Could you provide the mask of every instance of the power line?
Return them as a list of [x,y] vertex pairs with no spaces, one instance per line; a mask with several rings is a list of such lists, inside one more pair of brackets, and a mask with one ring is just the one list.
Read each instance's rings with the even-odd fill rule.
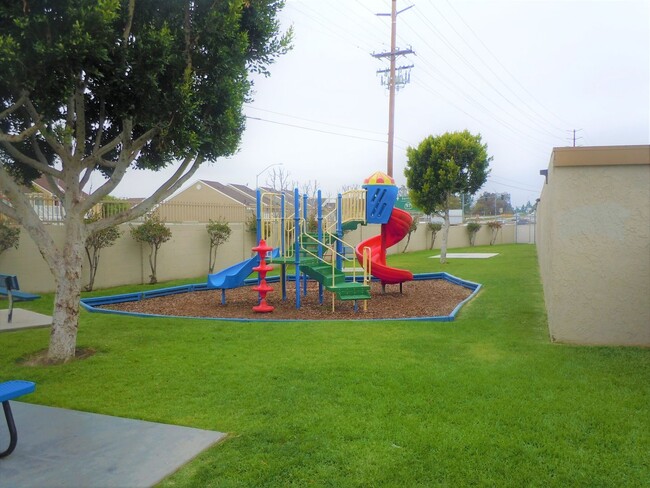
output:
[[[368,133],[369,134],[379,135],[383,136],[385,133],[377,131],[368,130],[355,127],[347,126],[325,122],[288,114],[271,110],[255,107],[251,105],[245,104],[246,108],[281,116],[303,121],[338,128],[342,129]],[[410,141],[402,138],[396,137],[398,139],[407,144],[412,145]]]
[[[278,125],[321,133],[330,135],[334,135],[344,137],[382,143],[386,144],[386,140],[375,139],[347,134],[331,131],[327,131],[319,129],[293,124],[282,122],[256,117],[246,115],[245,117],[250,120],[260,121]],[[401,149],[405,150],[407,149],[401,146],[395,146]]]
[[331,21],[327,19],[323,22],[318,18],[323,16],[318,12],[309,7],[307,3],[301,5],[302,7],[306,7],[311,13],[306,12],[300,8],[294,3],[290,3],[292,8],[299,13],[320,25],[334,37],[337,39],[350,39],[355,38],[356,40],[350,42],[355,47],[366,52],[368,52],[367,46],[371,44],[366,44],[368,40],[355,34],[353,30],[347,30],[339,26],[339,23]]
[[[425,24],[427,24],[434,34],[448,47],[449,51],[459,59],[479,78],[496,93],[519,113],[525,117],[525,120],[519,119],[519,123],[523,124],[531,130],[538,132],[543,132],[547,135],[554,138],[561,138],[542,127],[537,129],[526,122],[528,119],[539,128],[540,125],[507,97],[484,76],[482,72],[475,67],[453,44],[428,18],[422,10],[418,9],[421,18]],[[436,54],[437,54],[444,63],[478,93],[493,104],[497,110],[503,110],[492,97],[487,96],[484,92],[460,72],[453,63],[450,62],[435,49],[428,42],[420,33],[405,22],[406,25]],[[452,25],[452,29],[457,32]]]
[[378,135],[384,135],[383,132],[367,130],[354,127],[346,126],[324,122],[302,117],[292,115],[271,110],[265,109],[260,108],[249,105],[245,105],[246,108],[282,116],[294,119],[328,126],[368,133]]
[[[501,67],[517,84],[525,92],[541,107],[547,112],[561,122],[566,124],[566,122],[545,107],[536,98],[507,68],[482,40],[454,7],[452,3],[448,0],[446,0],[449,6],[461,21],[470,31],[483,47]],[[563,130],[540,114],[524,101],[520,99],[520,100],[542,119],[559,130]],[[513,92],[517,96],[515,92]]]

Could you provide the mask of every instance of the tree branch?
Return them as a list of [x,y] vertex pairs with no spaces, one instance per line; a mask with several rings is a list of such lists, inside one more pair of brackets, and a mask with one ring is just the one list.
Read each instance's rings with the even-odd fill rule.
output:
[[9,115],[17,110],[24,105],[28,98],[26,92],[23,92],[16,102],[0,113],[0,120],[4,119]]
[[37,139],[34,137],[31,138],[32,148],[33,148],[37,158],[40,163],[44,165],[49,165],[47,160],[41,149]]
[[50,186],[50,191],[57,197],[62,201],[64,200],[65,196],[65,192],[59,189],[58,183],[57,182],[54,178],[54,177],[48,174],[45,174],[46,181],[47,181]]
[[75,91],[75,100],[74,100],[76,124],[76,132],[75,130],[76,141],[74,155],[80,161],[85,154],[86,134],[85,104],[84,93],[85,85],[81,79]]
[[59,176],[60,172],[53,167],[43,163],[26,155],[20,151],[11,143],[4,141],[0,141],[0,145],[17,161],[35,169],[41,173],[50,174],[54,176]]
[[37,245],[41,254],[54,274],[57,269],[58,263],[56,252],[57,248],[54,241],[37,214],[29,199],[22,189],[13,179],[2,165],[0,165],[0,190],[12,205],[10,206],[3,202],[0,205],[0,212],[19,222],[22,227],[27,231]]
[[[89,225],[89,233],[100,230],[130,221],[145,214],[156,204],[173,193],[184,184],[187,180],[193,176],[196,171],[204,161],[203,155],[196,155],[193,163],[192,161],[193,155],[186,157],[174,174],[150,196],[132,208],[109,218],[100,220]],[[191,162],[191,168],[187,168]]]
[[[88,197],[82,207],[86,212],[90,209],[113,191],[122,180],[131,163],[137,158],[142,148],[148,142],[160,131],[157,127],[149,130],[135,140],[124,144],[117,162],[112,162],[101,160],[106,166],[113,168],[113,172],[111,176],[107,181]],[[130,121],[124,121],[124,129],[120,137],[124,140],[128,140],[127,134],[131,133],[131,125]],[[82,180],[84,186],[90,175],[87,172]],[[87,171],[91,171],[90,166]]]
[[21,142],[35,134],[38,130],[38,125],[33,125],[18,134],[7,134],[0,132],[0,141],[7,142]]
[[84,169],[84,173],[81,179],[80,180],[80,190],[82,190],[82,192],[84,188],[88,182],[92,173],[95,169],[88,167]]
[[114,163],[112,162],[101,159],[103,155],[107,154],[107,153],[116,148],[119,144],[123,142],[124,132],[119,132],[121,133],[111,141],[100,148],[96,146],[93,150],[93,153],[82,160],[82,164],[86,167],[90,167],[100,163],[109,167],[114,167]]
[[126,48],[126,44],[130,36],[134,14],[135,4],[135,0],[129,0],[128,11],[127,23],[123,35],[123,40]]
[[98,151],[100,147],[102,137],[103,137],[105,118],[105,101],[103,95],[100,100],[100,107],[98,125],[98,130],[96,136],[95,141],[92,152],[94,153]]
[[191,7],[192,1],[185,1],[184,18],[184,22],[183,26],[184,34],[185,48],[184,52],[186,63],[186,69],[190,70],[192,66],[191,49]]
[[25,102],[25,107],[27,108],[28,112],[32,119],[39,128],[40,134],[44,137],[46,141],[54,150],[63,162],[69,162],[69,154],[61,143],[54,137],[52,135],[44,124],[40,121],[41,117],[29,98]]
[[[70,135],[73,133],[74,115],[74,95],[70,95],[68,99],[67,105],[66,122],[66,129]],[[66,154],[73,154],[72,143],[72,138],[70,138],[68,143],[65,142],[66,139],[64,139],[64,147],[66,151]]]
[[3,214],[13,220],[18,221],[18,215],[13,207],[12,207],[1,200],[0,201],[0,213]]

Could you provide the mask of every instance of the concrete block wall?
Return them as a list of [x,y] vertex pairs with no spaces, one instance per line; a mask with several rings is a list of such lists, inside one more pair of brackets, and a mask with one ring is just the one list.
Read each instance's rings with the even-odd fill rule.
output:
[[[188,278],[204,279],[208,272],[208,262],[209,242],[205,224],[190,223],[182,224],[167,223],[172,232],[172,238],[161,246],[158,256],[157,277],[159,281]],[[149,283],[149,245],[142,245],[132,239],[129,232],[131,226],[140,224],[125,224],[120,226],[122,234],[113,246],[103,249],[94,287],[98,289],[127,284],[138,284]],[[19,248],[5,251],[0,257],[0,273],[17,275],[22,289],[37,293],[52,292],[55,285],[49,269],[32,240],[23,229],[21,233]],[[255,246],[255,235],[246,231],[244,223],[230,223],[232,232],[228,241],[219,247],[215,272],[252,256],[251,248]],[[428,250],[430,243],[430,235],[425,224],[420,224],[412,235],[406,251]],[[363,240],[380,233],[380,225],[360,226],[345,235],[344,240],[354,246]],[[464,226],[452,226],[449,233],[448,248],[464,247],[469,246],[469,240]],[[496,243],[514,243],[515,225],[506,225],[500,231]],[[63,227],[54,224],[47,227],[57,245],[63,245]],[[484,226],[477,235],[476,245],[488,245],[490,240],[490,231]],[[402,253],[406,245],[406,239],[388,250],[389,254]],[[84,258],[83,283],[88,283],[87,262]],[[434,249],[440,249],[441,233],[436,238]]]

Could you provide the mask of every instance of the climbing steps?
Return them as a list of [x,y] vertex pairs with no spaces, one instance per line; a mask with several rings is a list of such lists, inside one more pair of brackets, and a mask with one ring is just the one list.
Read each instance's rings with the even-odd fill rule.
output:
[[[301,235],[301,247],[299,260],[300,264],[300,270],[310,278],[323,285],[325,289],[333,293],[338,299],[343,301],[366,300],[371,298],[369,285],[353,281],[346,281],[345,273],[335,267],[333,268],[331,263],[335,237],[325,232],[321,244],[322,258],[318,257],[319,242],[316,235],[311,233]],[[273,257],[267,261],[270,263],[279,264],[295,264],[295,255]],[[350,247],[347,252],[354,255],[354,250]]]
[[370,299],[370,286],[362,283],[346,281],[345,274],[341,271],[324,262],[316,262],[306,263],[301,261],[300,269],[311,278],[322,284],[327,290],[335,294],[338,299],[343,300],[365,300]]

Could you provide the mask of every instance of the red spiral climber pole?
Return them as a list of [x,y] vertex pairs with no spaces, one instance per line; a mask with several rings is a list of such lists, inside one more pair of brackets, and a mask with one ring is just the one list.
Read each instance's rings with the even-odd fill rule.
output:
[[254,312],[263,313],[268,313],[273,311],[274,307],[266,303],[266,295],[274,289],[265,281],[266,273],[273,270],[273,266],[267,264],[265,260],[267,252],[272,251],[272,248],[267,245],[263,238],[256,247],[252,248],[252,251],[259,253],[259,265],[253,268],[253,271],[258,272],[260,280],[259,284],[251,288],[259,293],[259,304],[253,307],[252,308]]

